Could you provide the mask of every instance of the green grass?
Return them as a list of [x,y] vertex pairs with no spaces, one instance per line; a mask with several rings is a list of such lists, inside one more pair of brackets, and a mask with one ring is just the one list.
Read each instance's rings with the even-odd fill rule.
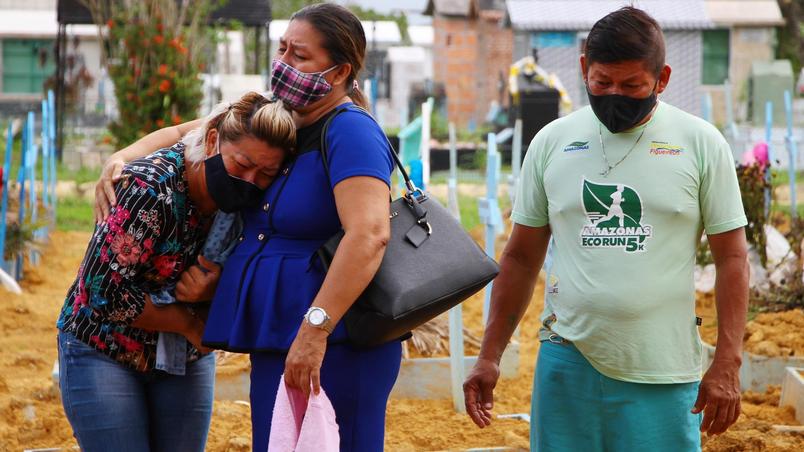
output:
[[76,170],[69,169],[61,163],[57,163],[57,180],[62,181],[67,181],[71,180],[81,184],[88,182],[96,181],[99,179],[101,172],[101,168],[80,168]]
[[[478,207],[478,202],[477,198],[459,193],[458,202],[461,219],[461,223],[465,231],[470,231],[478,226],[482,224],[479,216]],[[507,196],[498,199],[500,210],[503,212],[511,207],[510,200]],[[438,200],[442,205],[447,206],[447,200],[445,199],[438,198]]]
[[73,197],[66,197],[58,199],[57,210],[57,218],[56,223],[57,229],[64,231],[81,231],[90,232],[94,230],[95,224],[91,201],[83,198]]
[[[771,170],[771,182],[774,187],[782,185],[788,185],[790,180],[789,176],[789,172],[786,170]],[[804,183],[804,171],[796,171],[796,184]]]
[[[70,169],[60,162],[56,166],[57,180],[74,180],[79,183],[83,183],[99,179],[101,169],[81,168],[77,170]],[[12,150],[12,156],[10,168],[10,175],[16,180],[21,161],[21,139],[19,136],[13,141]],[[0,164],[5,163],[6,145],[4,140],[0,149]],[[42,163],[40,153],[40,158],[37,163],[35,170],[37,179],[41,179]]]
[[[782,213],[785,217],[790,217],[791,213],[791,209],[790,205],[784,205],[776,203],[773,203],[771,207],[771,214],[778,213]],[[798,218],[804,218],[804,205],[800,204],[797,207]]]

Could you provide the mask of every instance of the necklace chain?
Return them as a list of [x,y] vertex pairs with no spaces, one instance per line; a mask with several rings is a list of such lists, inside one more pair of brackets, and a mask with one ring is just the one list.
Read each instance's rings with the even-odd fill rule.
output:
[[602,136],[602,129],[599,124],[599,138],[603,157],[606,167],[600,174],[602,176],[607,178],[611,171],[621,164],[632,152],[640,141],[645,132],[647,125],[645,126],[637,139],[625,155],[618,161],[613,165],[610,164],[605,151],[605,148]]

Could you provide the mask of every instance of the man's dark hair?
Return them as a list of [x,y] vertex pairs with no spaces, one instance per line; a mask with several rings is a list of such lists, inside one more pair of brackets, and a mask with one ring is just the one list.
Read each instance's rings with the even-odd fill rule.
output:
[[605,16],[594,24],[586,39],[585,50],[587,69],[593,63],[611,63],[638,60],[642,60],[646,70],[658,76],[665,64],[665,43],[661,28],[657,22],[643,10],[627,6]]

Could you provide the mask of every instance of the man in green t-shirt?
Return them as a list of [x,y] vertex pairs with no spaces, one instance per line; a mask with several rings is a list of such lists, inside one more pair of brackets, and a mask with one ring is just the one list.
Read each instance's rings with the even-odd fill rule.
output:
[[[554,241],[554,261],[549,271],[532,402],[531,447],[543,451],[633,451],[638,450],[683,451],[700,449],[700,432],[719,435],[735,422],[740,412],[739,370],[748,294],[744,214],[731,151],[717,128],[656,98],[668,85],[671,69],[665,62],[664,38],[658,23],[642,10],[627,6],[602,18],[590,31],[580,63],[591,105],[546,125],[536,136],[528,149],[512,217],[514,228],[501,260],[502,271],[494,283],[489,320],[478,361],[464,385],[467,412],[479,427],[489,426],[499,360],[529,302],[551,237]],[[714,361],[703,377],[693,281],[696,248],[702,233],[706,232],[717,270],[718,341]]]

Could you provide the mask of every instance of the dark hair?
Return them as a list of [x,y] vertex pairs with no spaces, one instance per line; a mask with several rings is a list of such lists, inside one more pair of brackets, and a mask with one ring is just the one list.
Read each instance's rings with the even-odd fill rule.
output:
[[612,63],[626,61],[640,60],[645,64],[645,69],[658,76],[665,64],[665,43],[663,34],[660,26],[652,17],[642,10],[629,5],[607,15],[595,23],[587,37],[584,52],[586,56],[587,68],[593,63]]
[[352,71],[346,81],[346,87],[350,97],[354,102],[363,108],[368,109],[368,104],[364,95],[355,84],[359,72],[363,69],[366,51],[366,39],[364,30],[361,22],[353,13],[343,6],[331,3],[318,3],[303,8],[292,15],[290,20],[302,20],[307,22],[319,32],[323,40],[323,46],[335,64],[351,64]]

